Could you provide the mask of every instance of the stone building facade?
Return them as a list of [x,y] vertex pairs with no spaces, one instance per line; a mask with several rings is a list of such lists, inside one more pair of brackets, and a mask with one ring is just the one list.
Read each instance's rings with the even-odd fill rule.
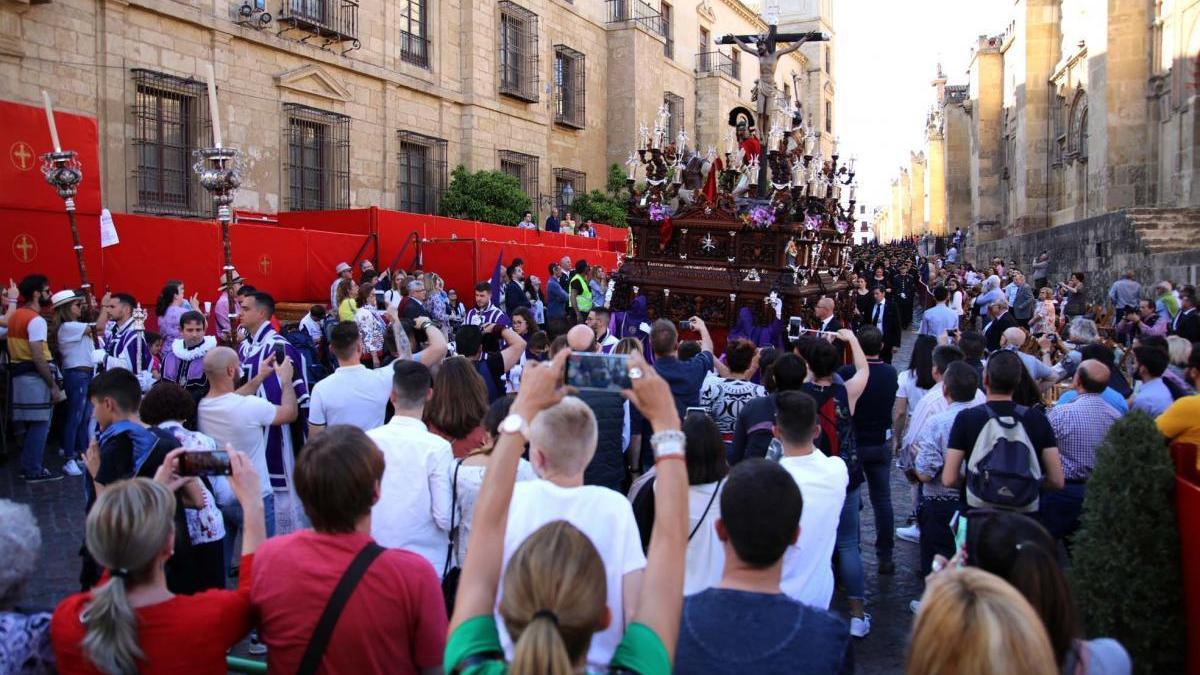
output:
[[[977,38],[964,84],[949,87],[940,72],[934,82],[935,95],[927,155],[939,148],[944,168],[941,182],[930,172],[929,194],[944,198],[947,229],[962,227],[967,234],[967,256],[977,260],[1000,256],[1024,266],[1041,250],[1052,250],[1053,276],[1061,279],[1076,269],[1090,275],[1088,286],[1098,297],[1121,271],[1133,268],[1144,283],[1162,277],[1195,284],[1200,270],[1200,104],[1200,3],[1195,0],[1107,0],[1016,0],[1010,25],[1000,34]],[[913,230],[884,230],[881,239],[938,230],[931,216],[929,223],[911,223]]]
[[[224,144],[241,149],[246,164],[235,208],[261,212],[377,206],[435,213],[452,168],[500,169],[517,176],[543,218],[569,185],[576,194],[604,186],[608,164],[623,162],[633,147],[639,123],[652,124],[656,110],[666,102],[672,112],[672,138],[682,125],[694,146],[724,148],[729,108],[747,105],[758,69],[755,56],[715,43],[725,33],[756,34],[767,30],[762,18],[739,0],[706,0],[685,4],[663,0],[219,0],[203,4],[189,0],[0,0],[0,98],[37,105],[45,88],[59,109],[98,118],[104,204],[112,210],[201,217],[211,214],[191,170],[192,150],[212,144],[204,72],[214,64]],[[827,111],[808,80],[814,78],[833,87],[802,52],[782,59],[777,72],[779,91],[800,99],[806,111]],[[832,25],[832,16],[809,15],[805,0],[784,3],[791,19]],[[827,148],[837,128],[820,119]]]

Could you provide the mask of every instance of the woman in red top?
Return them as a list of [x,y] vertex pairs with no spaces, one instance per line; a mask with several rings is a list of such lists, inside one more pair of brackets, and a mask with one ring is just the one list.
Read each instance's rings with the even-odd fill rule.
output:
[[243,554],[240,578],[243,582],[237,591],[211,590],[191,596],[175,596],[167,588],[164,566],[173,553],[175,500],[174,490],[191,479],[177,476],[179,455],[185,451],[179,448],[168,454],[153,480],[135,478],[110,485],[98,498],[86,521],[86,546],[94,558],[108,570],[108,579],[92,591],[73,595],[60,602],[49,626],[59,673],[175,673],[226,673],[226,650],[244,637],[251,628],[253,617],[249,597],[253,552],[266,537],[259,477],[244,453],[228,450],[233,471],[230,483],[244,512]]

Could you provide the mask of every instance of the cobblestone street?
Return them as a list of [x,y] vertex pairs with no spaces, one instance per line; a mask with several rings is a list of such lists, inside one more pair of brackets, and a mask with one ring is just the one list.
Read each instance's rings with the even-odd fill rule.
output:
[[[23,604],[29,606],[51,608],[64,596],[78,589],[79,552],[83,535],[83,478],[67,477],[57,482],[27,485],[19,479],[16,449],[11,446],[0,474],[0,497],[31,504],[42,532],[43,550],[39,566],[28,588]],[[868,637],[855,641],[855,657],[859,673],[899,673],[903,671],[904,651],[912,621],[908,606],[909,601],[919,597],[920,581],[917,575],[918,553],[916,545],[897,539],[894,554],[896,573],[890,576],[878,576],[874,550],[876,524],[864,487],[862,519],[862,546],[868,598],[867,610],[872,616],[872,632]],[[899,472],[893,472],[892,495],[897,520],[902,519],[910,510],[907,485]],[[903,348],[896,354],[894,364],[898,369],[906,366],[915,335],[906,331]],[[59,470],[61,461],[52,449],[46,458],[52,469]],[[839,595],[835,597],[835,608],[844,611],[844,603]]]

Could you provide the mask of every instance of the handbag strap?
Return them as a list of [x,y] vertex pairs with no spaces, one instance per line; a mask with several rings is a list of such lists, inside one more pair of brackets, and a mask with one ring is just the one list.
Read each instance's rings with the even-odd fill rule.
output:
[[699,520],[688,535],[688,541],[690,542],[701,526],[704,522],[709,511],[720,489],[723,478],[718,480],[708,503]]
[[465,458],[456,460],[455,468],[453,474],[451,487],[452,499],[447,553],[442,575],[444,579],[450,570],[457,539],[457,531],[455,521],[457,498],[457,476],[460,468]]
[[370,541],[356,555],[340,579],[326,605],[310,638],[297,671],[298,675],[313,675],[318,669],[340,615],[359,582],[373,562],[385,549],[374,541]]

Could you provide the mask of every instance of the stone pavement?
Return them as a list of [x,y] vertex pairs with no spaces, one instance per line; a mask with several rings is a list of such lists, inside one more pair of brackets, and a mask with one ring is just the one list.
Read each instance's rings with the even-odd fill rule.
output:
[[[30,504],[38,520],[43,540],[42,557],[22,602],[26,606],[51,608],[63,597],[78,590],[79,550],[82,543],[84,516],[83,478],[67,477],[57,482],[27,485],[18,478],[17,449],[11,446],[0,468],[0,497]],[[854,643],[857,672],[878,674],[903,673],[905,650],[913,618],[908,608],[909,601],[919,597],[921,586],[916,569],[919,564],[917,545],[897,539],[894,552],[895,575],[878,576],[873,544],[877,527],[864,487],[861,517],[861,538],[868,599],[867,610],[872,616],[872,633]],[[910,510],[907,483],[898,471],[893,471],[892,496],[896,518],[901,521]],[[906,330],[902,349],[897,352],[893,364],[899,369],[906,367],[916,335]],[[62,461],[50,450],[46,461],[52,470],[59,470]],[[834,601],[834,610],[845,611],[844,599],[838,593]]]

